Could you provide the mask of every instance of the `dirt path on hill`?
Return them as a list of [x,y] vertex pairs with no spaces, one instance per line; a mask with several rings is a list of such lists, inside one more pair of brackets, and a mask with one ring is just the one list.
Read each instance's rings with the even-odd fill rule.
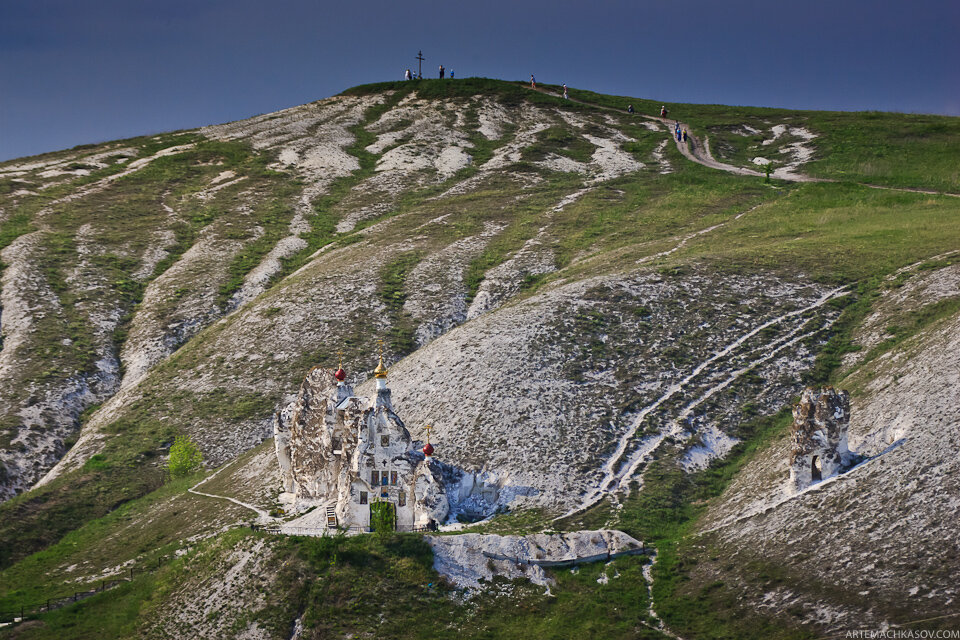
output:
[[[674,141],[681,154],[689,160],[703,166],[739,175],[765,177],[765,173],[755,170],[720,162],[713,157],[709,145],[709,137],[705,136],[702,141],[692,133],[692,128],[682,121],[643,114],[636,114],[645,119],[663,124]],[[856,184],[870,188],[933,195],[939,195],[960,198],[960,193],[955,193],[906,187],[894,187],[858,182]],[[833,179],[821,178],[796,173],[794,174],[773,176],[774,179],[801,183],[824,182],[839,182]],[[571,98],[566,98],[571,102],[607,111],[623,114],[623,110]],[[689,144],[677,140],[671,129],[678,121],[681,128],[687,131]],[[524,85],[528,89],[536,91],[559,98],[563,96],[541,89],[530,89],[529,85]]]
[[224,496],[202,492],[197,490],[197,488],[216,477],[221,472],[231,465],[227,463],[211,475],[201,480],[196,484],[188,489],[188,492],[197,495],[217,499],[226,500],[257,513],[259,520],[266,522],[274,522],[277,520],[269,515],[268,512],[253,505],[228,496]]
[[[597,488],[585,496],[581,503],[554,520],[558,520],[584,512],[608,496],[629,490],[629,483],[635,479],[638,471],[648,457],[668,437],[680,437],[684,429],[677,420],[672,421],[669,430],[652,437],[631,451],[634,436],[640,429],[646,416],[657,409],[681,391],[692,381],[705,372],[711,371],[714,365],[737,351],[742,345],[768,327],[796,318],[802,318],[805,313],[818,308],[846,292],[846,287],[840,287],[825,293],[812,303],[803,307],[770,319],[751,329],[695,367],[685,378],[671,385],[656,401],[642,409],[634,419],[631,427],[620,438],[614,452],[603,466],[604,477]],[[802,323],[783,336],[774,339],[765,344],[766,354],[752,360],[751,365],[734,371],[724,380],[714,385],[695,401],[683,408],[685,414],[739,377],[746,373],[757,362],[768,359],[785,346],[809,336],[811,334],[798,335],[802,327]]]

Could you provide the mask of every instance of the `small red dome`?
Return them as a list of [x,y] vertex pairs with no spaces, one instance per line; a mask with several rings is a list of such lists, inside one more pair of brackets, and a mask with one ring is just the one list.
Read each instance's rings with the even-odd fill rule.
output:
[[432,455],[434,451],[434,447],[428,442],[423,448],[423,453],[428,457]]
[[341,382],[345,380],[346,375],[345,371],[344,371],[341,366],[334,374],[334,376],[338,381],[342,381]]

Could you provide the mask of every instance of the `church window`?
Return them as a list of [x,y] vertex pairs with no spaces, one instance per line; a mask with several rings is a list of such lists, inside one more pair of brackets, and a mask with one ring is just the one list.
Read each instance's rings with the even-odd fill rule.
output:
[[359,496],[359,504],[363,505],[367,504],[368,500],[367,493],[366,491],[360,491]]
[[390,484],[393,485],[397,485],[398,481],[398,473],[395,471],[391,471],[390,474]]
[[342,449],[341,439],[336,437],[332,439],[332,448],[334,453],[340,453]]
[[406,492],[401,490],[398,494],[398,505],[401,506],[405,506],[406,502]]
[[381,478],[381,483],[384,487],[388,485],[388,475],[387,471],[383,471]]
[[389,435],[381,435],[381,447],[385,447],[389,446]]
[[371,485],[375,486],[379,484],[380,482],[380,475],[379,471],[375,470],[374,470],[372,471],[371,472]]

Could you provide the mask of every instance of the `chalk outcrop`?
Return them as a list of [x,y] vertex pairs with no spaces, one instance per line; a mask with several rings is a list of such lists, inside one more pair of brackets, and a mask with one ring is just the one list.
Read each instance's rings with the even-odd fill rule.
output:
[[851,465],[853,457],[848,447],[847,434],[850,413],[849,396],[846,391],[837,392],[830,386],[819,391],[809,388],[804,391],[799,402],[793,409],[794,422],[791,428],[790,483],[792,489],[801,490],[816,482],[836,476]]
[[554,582],[543,568],[609,560],[624,555],[640,554],[644,552],[643,543],[618,530],[595,530],[555,534],[533,534],[525,536],[510,535],[466,534],[454,536],[425,536],[434,553],[434,568],[445,578],[457,586],[475,590],[498,576],[508,579],[525,578],[538,585],[549,586]]

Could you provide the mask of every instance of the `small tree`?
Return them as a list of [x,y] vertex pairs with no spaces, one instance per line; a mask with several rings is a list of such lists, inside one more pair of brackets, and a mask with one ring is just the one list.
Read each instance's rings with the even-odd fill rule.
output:
[[371,527],[378,538],[382,541],[394,533],[396,522],[396,518],[394,505],[377,497],[370,505],[371,521]]
[[187,476],[199,470],[202,467],[203,457],[198,445],[185,436],[177,436],[173,444],[170,449],[169,458],[167,467],[171,477],[175,478]]

